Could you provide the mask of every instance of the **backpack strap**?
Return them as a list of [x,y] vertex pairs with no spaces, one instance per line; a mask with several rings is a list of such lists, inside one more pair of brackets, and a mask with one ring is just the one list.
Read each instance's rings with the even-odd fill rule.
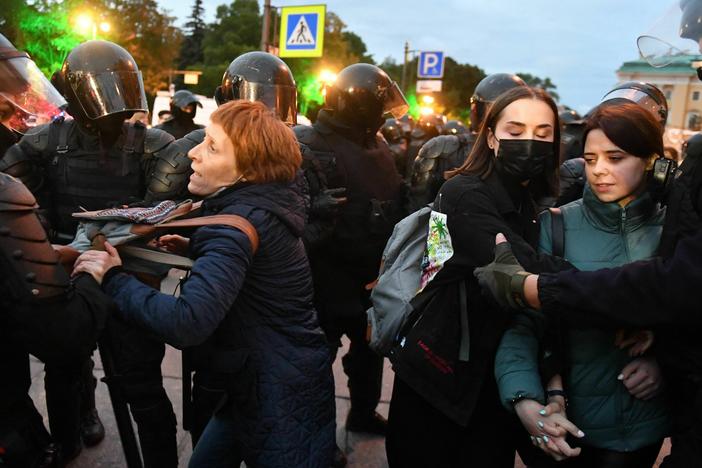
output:
[[560,208],[548,208],[551,214],[552,242],[552,255],[564,258],[565,238],[563,215]]
[[255,227],[245,218],[237,215],[228,214],[226,215],[214,215],[171,221],[152,226],[156,228],[185,227],[198,227],[210,225],[224,225],[232,227],[241,231],[247,236],[251,244],[253,254],[255,254],[259,245],[259,237]]

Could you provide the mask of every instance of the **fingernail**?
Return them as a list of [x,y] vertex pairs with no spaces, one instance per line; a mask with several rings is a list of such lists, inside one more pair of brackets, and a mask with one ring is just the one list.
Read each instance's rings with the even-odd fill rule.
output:
[[537,444],[540,444],[538,445],[542,444],[542,441],[540,437],[536,437]]
[[543,409],[539,411],[539,414],[543,416],[547,415],[546,414],[546,410],[544,409]]
[[624,380],[624,376],[623,374],[619,374],[617,377],[617,379],[621,381]]
[[579,430],[577,434],[578,437],[581,438],[585,436],[585,433],[583,431]]
[[544,423],[541,421],[537,421],[537,425],[541,428],[543,429],[544,427]]
[[544,442],[547,443],[548,443],[549,439],[548,436],[544,435],[543,438]]

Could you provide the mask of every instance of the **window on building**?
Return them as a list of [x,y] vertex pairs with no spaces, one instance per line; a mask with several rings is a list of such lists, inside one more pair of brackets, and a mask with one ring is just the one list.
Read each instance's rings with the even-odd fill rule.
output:
[[665,97],[668,101],[669,100],[672,98],[672,90],[670,89],[666,89],[664,92]]
[[698,111],[692,111],[687,114],[687,129],[693,131],[698,131],[702,130],[702,117]]
[[698,91],[693,91],[692,96],[692,100],[694,101],[698,101],[700,97],[700,92]]

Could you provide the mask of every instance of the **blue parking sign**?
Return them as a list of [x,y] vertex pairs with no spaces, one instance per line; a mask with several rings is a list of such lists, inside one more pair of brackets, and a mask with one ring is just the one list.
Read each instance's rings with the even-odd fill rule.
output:
[[421,51],[419,55],[417,78],[443,78],[444,68],[444,51]]

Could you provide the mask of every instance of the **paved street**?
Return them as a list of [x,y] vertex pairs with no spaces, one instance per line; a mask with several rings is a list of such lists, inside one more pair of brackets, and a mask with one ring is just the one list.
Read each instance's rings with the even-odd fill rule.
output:
[[[387,467],[384,444],[384,439],[366,434],[347,432],[344,425],[349,406],[349,398],[345,375],[342,370],[341,357],[348,347],[348,341],[344,341],[344,348],[338,355],[333,367],[336,381],[337,441],[340,447],[346,451],[350,467],[377,468]],[[106,429],[106,439],[96,447],[84,449],[80,456],[70,464],[68,468],[108,468],[124,466],[124,459],[105,383],[100,382],[97,387],[96,398],[98,409]],[[182,420],[182,388],[180,352],[173,348],[168,347],[162,367],[165,388],[173,404],[179,424]],[[47,425],[43,379],[43,364],[32,358],[32,381],[31,394]],[[392,371],[386,359],[381,403],[378,411],[387,417],[388,405],[392,388]],[[179,459],[181,467],[186,467],[192,450],[189,435],[179,425],[178,434]],[[96,363],[95,376],[100,378],[104,375],[97,351],[94,356]],[[163,286],[164,291],[173,292],[176,273]],[[523,464],[517,458],[514,468],[524,468]],[[667,453],[667,443],[662,453]]]

